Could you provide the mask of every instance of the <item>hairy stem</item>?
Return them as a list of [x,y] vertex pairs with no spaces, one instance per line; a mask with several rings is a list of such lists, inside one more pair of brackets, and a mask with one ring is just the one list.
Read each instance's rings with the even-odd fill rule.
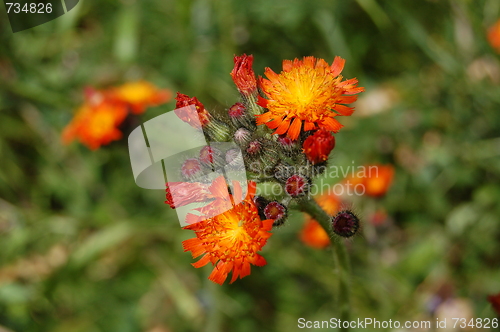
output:
[[[342,321],[346,321],[350,320],[350,281],[349,283],[350,265],[349,258],[342,238],[333,233],[330,223],[331,218],[314,200],[310,199],[308,200],[304,199],[298,203],[298,209],[309,214],[313,218],[322,226],[329,235],[332,243],[335,268],[339,280],[338,287],[338,296],[337,301],[340,315],[339,319]],[[350,329],[348,328],[341,327],[340,331],[347,331]]]

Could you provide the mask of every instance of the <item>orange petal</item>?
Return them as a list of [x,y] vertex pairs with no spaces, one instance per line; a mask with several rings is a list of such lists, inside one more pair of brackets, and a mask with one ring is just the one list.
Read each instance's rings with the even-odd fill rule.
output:
[[304,131],[307,131],[315,129],[316,127],[314,122],[306,121],[305,120],[304,127]]
[[290,126],[288,130],[288,137],[293,140],[297,139],[300,133],[302,122],[299,118],[295,118]]
[[330,68],[331,69],[331,73],[333,76],[337,76],[341,73],[343,69],[345,64],[345,60],[338,56],[336,56]]
[[337,104],[334,108],[334,110],[341,114],[341,115],[346,116],[350,116],[354,112],[354,108],[350,107],[348,107],[344,105]]
[[[260,115],[256,115],[256,121],[257,125],[265,124],[266,123],[272,119],[273,119],[274,115],[270,112],[266,112]],[[267,103],[267,99],[263,99],[263,98],[259,96],[261,99],[266,101]],[[261,104],[260,106],[262,106]]]
[[290,119],[286,119],[286,117],[278,127],[274,133],[280,135],[285,133],[288,131],[290,124]]
[[331,117],[328,117],[324,119],[322,123],[322,127],[330,131],[335,132],[337,132],[344,126],[338,122],[338,121]]
[[210,262],[210,257],[209,255],[205,255],[198,261],[194,263],[192,263],[192,266],[196,267],[194,268],[199,268],[204,266]]

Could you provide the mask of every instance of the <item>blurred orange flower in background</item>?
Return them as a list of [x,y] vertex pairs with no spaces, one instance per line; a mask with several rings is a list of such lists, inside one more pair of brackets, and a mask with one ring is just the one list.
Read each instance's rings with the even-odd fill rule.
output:
[[491,46],[499,53],[500,53],[500,18],[497,22],[488,29],[488,35],[487,33],[488,40]]
[[119,87],[118,87],[113,91],[116,96],[116,98],[128,104],[134,114],[140,114],[145,111],[146,107],[153,106],[157,106],[169,101],[172,97],[171,91],[164,89],[159,89],[148,81],[138,81],[136,82],[132,82],[126,83]]
[[[306,222],[300,234],[300,238],[302,242],[314,248],[321,249],[327,247],[330,243],[330,238],[328,234],[318,222],[307,215],[306,218]],[[341,204],[340,200],[336,195],[332,194],[324,194],[314,199],[318,204],[328,215],[333,216],[338,210]]]
[[168,101],[171,97],[171,92],[165,89],[161,90],[150,83],[145,81],[139,81],[103,90],[96,90],[92,88],[86,88],[84,103],[78,110],[71,122],[64,129],[62,135],[62,140],[64,144],[69,144],[74,140],[78,140],[92,150],[98,149],[102,145],[106,145],[113,141],[122,138],[122,133],[118,128],[125,119],[130,111],[135,114],[139,114],[145,111],[146,107],[159,105]]
[[392,183],[395,171],[393,165],[379,165],[366,165],[352,177],[347,178],[342,182],[349,184],[353,186],[362,185],[364,189],[364,193],[369,196],[376,197],[380,197],[386,194]]

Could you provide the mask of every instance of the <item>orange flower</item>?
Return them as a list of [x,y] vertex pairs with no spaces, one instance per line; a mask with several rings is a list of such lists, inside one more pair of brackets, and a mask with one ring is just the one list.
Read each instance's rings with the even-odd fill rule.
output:
[[84,104],[80,107],[72,121],[67,125],[62,134],[62,140],[64,144],[68,144],[73,140],[77,139],[85,145],[94,150],[98,148],[102,145],[109,144],[111,141],[120,139],[123,135],[117,127],[123,122],[127,116],[129,108],[134,113],[138,114],[143,112],[146,106],[158,105],[167,101],[170,97],[170,92],[167,90],[159,90],[150,83],[143,81],[132,83],[126,83],[120,87],[99,91],[92,88],[86,88]]
[[124,102],[128,103],[132,110],[132,113],[137,114],[143,113],[148,106],[156,106],[164,103],[171,99],[172,93],[166,89],[159,89],[152,84],[146,81],[129,82],[113,90],[116,98]]
[[314,248],[321,249],[326,247],[330,244],[330,240],[329,236],[320,224],[314,219],[308,218],[300,234],[300,238],[302,242]]
[[62,137],[63,143],[68,144],[73,140],[78,139],[83,144],[93,150],[97,149],[102,145],[109,144],[111,141],[120,139],[122,135],[121,131],[117,128],[127,116],[127,112],[126,105],[122,103],[107,99],[103,93],[98,92],[94,92],[89,101],[82,105],[73,119],[66,127],[63,131]]
[[241,56],[235,56],[234,61],[235,65],[231,73],[231,76],[240,93],[246,96],[248,96],[257,92],[257,84],[254,72],[252,68],[253,60],[253,55],[248,55],[244,54]]
[[[195,97],[190,98],[190,97],[184,94],[177,92],[176,101],[176,108],[174,111],[179,118],[193,127],[198,129],[198,122],[203,127],[210,122],[210,115],[201,102]],[[195,108],[188,108],[192,104]]]
[[[208,279],[222,285],[231,271],[232,277],[230,284],[238,278],[243,278],[251,273],[251,265],[262,266],[266,264],[266,260],[258,253],[266,243],[271,235],[270,231],[274,220],[260,220],[258,211],[253,202],[253,197],[255,193],[255,183],[250,183],[248,194],[244,201],[223,213],[187,226],[185,228],[196,232],[196,237],[183,241],[184,251],[191,251],[194,258],[204,255],[201,259],[191,265],[197,268],[204,266],[210,262],[215,266]],[[225,185],[225,181],[216,181],[212,186],[219,187]],[[241,194],[241,188],[238,189],[235,181],[235,197]],[[212,190],[228,191],[227,188],[212,188]]]
[[335,146],[335,138],[331,133],[324,129],[320,129],[306,139],[303,144],[303,150],[305,154],[309,161],[313,164],[317,164],[326,161],[331,151]]
[[[306,217],[306,222],[300,234],[300,239],[306,244],[314,248],[321,249],[327,247],[330,243],[330,238],[328,234],[318,222],[309,216]],[[320,206],[328,215],[332,216],[336,213],[340,206],[340,201],[338,197],[332,194],[324,194],[314,199]]]
[[283,60],[283,70],[279,75],[269,68],[265,68],[265,74],[268,79],[260,78],[258,83],[268,99],[259,97],[258,104],[269,110],[261,115],[257,115],[257,124],[265,124],[279,135],[286,133],[293,140],[297,139],[302,129],[306,131],[319,127],[336,133],[343,127],[334,117],[338,115],[350,116],[355,109],[344,105],[354,102],[357,98],[356,94],[365,90],[361,87],[357,87],[357,82],[355,78],[343,82],[340,74],[343,69],[345,60],[336,56],[333,63],[330,67],[325,60],[309,56],[299,60]]
[[344,182],[349,184],[355,187],[355,186],[359,185],[363,186],[364,192],[367,196],[379,197],[384,195],[388,190],[392,183],[394,175],[394,167],[391,165],[366,165],[353,177],[347,178]]
[[500,52],[500,20],[498,20],[494,25],[489,28],[487,37],[490,44],[499,54]]

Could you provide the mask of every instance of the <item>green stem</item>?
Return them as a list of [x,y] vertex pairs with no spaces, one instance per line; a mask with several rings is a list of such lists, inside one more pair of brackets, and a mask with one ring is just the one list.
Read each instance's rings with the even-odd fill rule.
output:
[[[333,251],[335,267],[336,272],[339,278],[338,289],[338,296],[337,301],[340,315],[339,319],[342,321],[350,321],[350,281],[349,283],[350,265],[349,258],[342,238],[341,238],[334,233],[331,226],[331,218],[313,199],[305,199],[298,202],[298,207],[302,212],[306,212],[320,224],[330,236],[333,247]],[[350,329],[348,328],[341,327],[340,331],[347,331]]]

